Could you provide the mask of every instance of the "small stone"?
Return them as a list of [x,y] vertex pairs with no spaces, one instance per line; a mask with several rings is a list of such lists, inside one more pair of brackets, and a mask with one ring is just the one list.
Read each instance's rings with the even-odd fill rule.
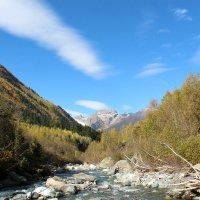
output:
[[32,197],[32,193],[30,192],[29,191],[26,195],[27,200],[28,199],[31,199]]
[[111,189],[110,188],[110,185],[107,183],[104,184],[98,187],[98,189],[107,190]]
[[98,192],[99,189],[95,187],[96,188],[92,188],[93,193],[94,192]]
[[51,177],[53,178],[48,178],[46,182],[46,186],[52,188],[56,190],[60,190],[58,191],[63,190],[61,189],[67,186],[67,184],[63,181],[65,180],[60,179],[57,177]]
[[93,182],[97,179],[95,178],[97,177],[89,175],[84,173],[80,173],[78,174],[74,174],[73,176],[78,179],[80,179],[86,181]]
[[68,194],[73,195],[77,193],[77,187],[73,185],[69,185],[65,187],[62,189],[62,190],[64,194]]
[[131,182],[130,181],[126,181],[121,184],[124,186],[131,186]]
[[152,180],[146,185],[153,188],[157,188],[159,185],[158,181],[154,179]]
[[32,195],[32,199],[38,199],[40,195],[36,192],[33,192]]
[[89,166],[90,170],[95,170],[96,168],[97,167],[93,164],[90,164]]
[[194,197],[193,200],[200,200],[200,196],[198,197]]
[[15,196],[10,199],[12,200],[26,200],[26,194],[16,194]]
[[[52,189],[45,187],[38,187],[31,193],[36,194],[34,193],[41,195],[39,196],[43,196],[45,198],[50,198],[48,197],[52,198],[56,197],[56,193],[54,189]],[[37,198],[37,195],[36,196]],[[33,199],[33,196],[32,197]]]
[[99,164],[99,167],[102,168],[108,168],[112,167],[115,163],[113,159],[110,157],[106,157],[108,158],[104,158]]

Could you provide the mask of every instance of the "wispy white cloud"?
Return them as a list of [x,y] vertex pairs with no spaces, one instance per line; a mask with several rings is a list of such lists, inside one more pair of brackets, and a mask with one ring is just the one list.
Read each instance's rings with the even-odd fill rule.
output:
[[130,110],[132,107],[129,105],[124,105],[121,107],[125,110]]
[[187,9],[183,8],[174,8],[176,9],[172,9],[171,11],[176,19],[179,21],[192,21],[192,18],[189,14]]
[[159,29],[157,32],[160,34],[164,33],[168,33],[172,32],[168,29]]
[[150,10],[144,9],[141,14],[141,19],[138,25],[136,33],[140,35],[140,34],[144,34],[148,32],[152,29],[153,29],[155,25],[156,19],[155,13]]
[[155,21],[153,18],[149,18],[151,19],[146,19],[142,21],[139,27],[139,32],[144,33],[148,31],[152,28],[153,28]]
[[190,64],[196,65],[200,65],[200,49],[198,49],[193,56],[190,61],[192,63]]
[[94,50],[86,40],[74,29],[69,26],[65,25],[52,9],[47,6],[42,0],[0,0],[0,28],[16,36],[27,38],[35,41],[41,45],[47,48],[55,51],[57,55],[65,61],[69,63],[76,69],[94,78],[101,78],[108,74],[106,73],[107,65],[100,61]]
[[146,77],[153,76],[169,71],[173,70],[175,68],[170,68],[161,63],[153,63],[149,64],[145,66],[144,66],[142,71],[135,76],[139,77]]
[[108,107],[105,103],[97,101],[85,100],[79,100],[75,102],[75,104],[81,106],[95,110],[98,110],[107,109]]

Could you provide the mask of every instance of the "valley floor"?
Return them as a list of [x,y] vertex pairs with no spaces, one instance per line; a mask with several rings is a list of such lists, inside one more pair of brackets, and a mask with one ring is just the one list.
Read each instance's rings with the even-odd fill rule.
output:
[[146,172],[139,170],[133,170],[130,164],[127,160],[121,160],[114,164],[113,160],[111,158],[107,158],[98,164],[89,164],[85,163],[84,165],[74,164],[76,165],[66,164],[65,166],[51,169],[54,171],[54,176],[47,178],[47,180],[40,181],[31,185],[10,189],[0,191],[0,199],[14,200],[21,199],[19,200],[34,199],[55,199],[88,199],[98,200],[111,199],[137,199],[160,200],[165,198],[170,199],[200,199],[200,180],[196,177],[196,173],[189,172],[185,170],[179,171],[175,171],[168,167],[163,167],[158,171],[150,171]]

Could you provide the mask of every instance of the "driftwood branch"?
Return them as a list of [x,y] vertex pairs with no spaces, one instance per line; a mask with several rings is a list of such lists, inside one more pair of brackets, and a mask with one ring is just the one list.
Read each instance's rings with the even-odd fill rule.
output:
[[189,191],[198,189],[198,187],[190,187],[190,188],[178,189],[173,190],[176,192]]
[[187,181],[186,182],[182,182],[174,184],[169,184],[174,186],[178,185],[176,186],[181,185],[189,185],[191,188],[191,186],[195,186],[199,184],[200,184],[200,182],[198,180],[195,179]]
[[144,150],[142,150],[143,152],[151,157],[155,160],[157,160],[163,163],[168,164],[168,163],[164,161],[159,158],[156,157]]
[[188,164],[196,173],[197,174],[199,175],[199,173],[190,162],[175,152],[174,149],[172,149],[169,145],[165,143],[160,143],[165,146],[173,152],[176,156],[180,158]]

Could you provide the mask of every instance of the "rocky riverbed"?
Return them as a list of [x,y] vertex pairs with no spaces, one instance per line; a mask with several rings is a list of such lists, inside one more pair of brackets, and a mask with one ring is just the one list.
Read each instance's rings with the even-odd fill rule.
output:
[[62,200],[66,199],[77,200],[92,199],[96,200],[111,199],[136,199],[159,200],[167,198],[168,199],[199,199],[200,191],[197,190],[188,192],[188,190],[184,190],[185,185],[183,183],[193,180],[192,174],[187,174],[184,172],[176,172],[167,170],[152,171],[144,172],[140,170],[134,170],[130,163],[126,160],[122,160],[115,163],[111,158],[107,158],[97,165],[90,164],[78,165],[74,165],[68,164],[61,168],[56,168],[54,176],[47,178],[47,180],[38,182],[34,184],[21,188],[16,188],[0,191],[0,200],[16,200],[37,199],[41,200],[48,199],[55,200],[59,199]]

